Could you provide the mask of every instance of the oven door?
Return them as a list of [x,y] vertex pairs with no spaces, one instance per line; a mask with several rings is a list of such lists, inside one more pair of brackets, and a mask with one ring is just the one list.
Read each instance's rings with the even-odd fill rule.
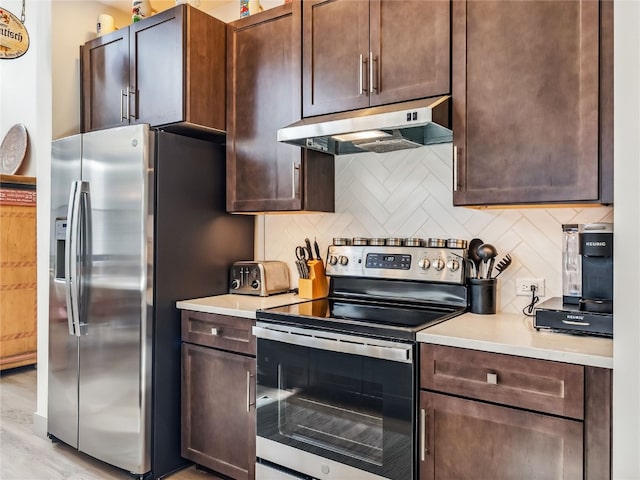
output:
[[415,478],[413,430],[414,402],[414,344],[380,340],[262,322],[258,322],[253,331],[257,338],[257,380],[256,401],[257,423],[257,455],[258,459],[316,478],[331,479],[360,478],[405,480]]

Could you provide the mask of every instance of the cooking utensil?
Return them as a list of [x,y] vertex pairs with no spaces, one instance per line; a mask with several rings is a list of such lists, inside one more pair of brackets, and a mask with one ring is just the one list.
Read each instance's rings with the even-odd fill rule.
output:
[[495,277],[496,278],[505,270],[507,269],[512,262],[512,258],[510,254],[506,254],[498,263],[495,268],[498,272]]
[[471,278],[480,278],[480,266],[481,260],[477,253],[477,248],[485,243],[479,238],[474,238],[469,242],[468,249],[468,257],[470,261],[471,261],[475,268],[475,275]]
[[308,251],[306,247],[302,246],[297,246],[295,252],[297,260],[296,263],[299,272],[300,278],[306,279],[309,278],[309,270],[307,262],[311,259]]
[[496,257],[498,253],[496,249],[493,245],[489,244],[483,244],[478,247],[476,251],[477,255],[481,262],[487,264],[486,274],[484,278],[490,278],[492,268]]

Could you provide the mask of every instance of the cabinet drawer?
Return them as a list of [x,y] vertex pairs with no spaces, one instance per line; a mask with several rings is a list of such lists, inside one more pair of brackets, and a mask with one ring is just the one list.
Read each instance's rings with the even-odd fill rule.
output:
[[421,388],[507,405],[579,419],[584,417],[584,366],[458,348],[425,344],[421,344]]
[[256,355],[256,342],[250,328],[255,324],[254,320],[239,317],[182,310],[182,341],[252,355]]

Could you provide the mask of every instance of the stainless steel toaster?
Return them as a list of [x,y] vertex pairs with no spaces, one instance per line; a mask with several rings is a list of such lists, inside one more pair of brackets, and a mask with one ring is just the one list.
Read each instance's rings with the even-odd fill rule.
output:
[[263,296],[286,292],[290,289],[289,268],[285,262],[279,261],[240,261],[234,263],[230,270],[230,293]]

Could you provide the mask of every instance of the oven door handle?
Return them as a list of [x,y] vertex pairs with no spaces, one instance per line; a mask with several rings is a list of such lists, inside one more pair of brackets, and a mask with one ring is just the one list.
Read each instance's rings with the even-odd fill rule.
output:
[[292,333],[291,329],[283,330],[260,326],[253,326],[252,331],[257,338],[275,341],[335,352],[357,355],[404,363],[413,363],[413,345],[398,343],[339,334],[331,332],[304,330],[304,333]]

